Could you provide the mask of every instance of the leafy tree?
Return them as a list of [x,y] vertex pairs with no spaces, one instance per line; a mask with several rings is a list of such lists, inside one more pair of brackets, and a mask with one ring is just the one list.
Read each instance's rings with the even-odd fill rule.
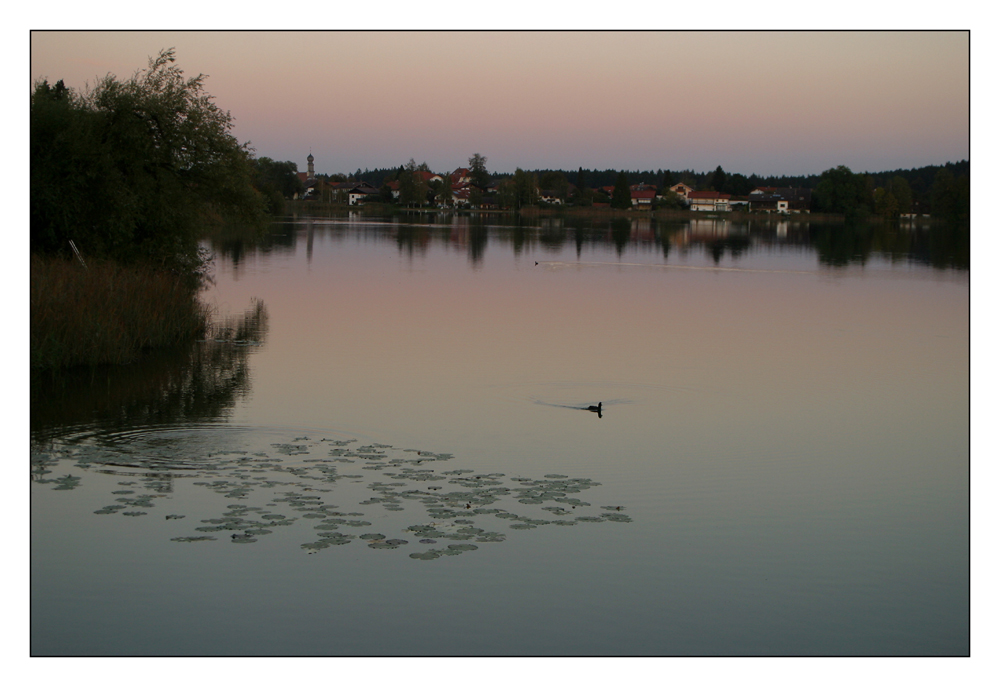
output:
[[967,176],[956,177],[949,169],[943,168],[937,172],[930,190],[931,215],[954,220],[969,218],[970,206],[969,180]]
[[476,153],[468,160],[470,173],[471,183],[481,189],[486,188],[489,184],[491,179],[486,167],[487,158]]
[[504,206],[518,209],[537,204],[538,200],[537,188],[533,175],[517,167],[511,180],[502,184],[498,200]]
[[416,162],[411,158],[407,164],[401,168],[399,175],[399,197],[400,203],[407,206],[414,205],[421,205],[426,202],[429,189],[427,184],[423,180],[417,173],[420,169]]
[[623,171],[619,173],[614,189],[610,204],[612,208],[627,209],[632,207],[631,196],[631,192],[627,174]]
[[196,245],[207,221],[264,222],[266,198],[254,188],[255,169],[249,147],[234,138],[230,113],[218,109],[204,89],[205,75],[185,79],[170,49],[150,59],[148,67],[124,82],[109,74],[84,95],[73,93],[59,82],[52,88],[44,81],[36,85],[31,98],[31,243],[33,252],[65,252],[70,239],[89,255],[101,255],[124,261],[144,261],[192,272],[200,266]]
[[669,190],[663,190],[661,197],[657,202],[657,208],[668,209],[685,209],[687,206],[681,196]]
[[847,167],[842,165],[823,172],[813,195],[818,209],[824,212],[844,214],[847,218],[855,218],[865,213],[868,208],[870,195],[867,188],[867,181],[864,175],[854,173]]
[[434,193],[439,204],[447,206],[451,205],[453,199],[452,197],[453,191],[452,180],[450,174],[446,173],[441,175],[442,179],[437,185]]
[[900,175],[896,175],[892,179],[888,188],[897,200],[899,213],[910,214],[913,210],[913,196],[911,188],[906,179]]
[[891,190],[879,186],[874,193],[874,208],[876,213],[880,216],[886,219],[894,219],[898,218],[900,213],[899,204],[897,199]]
[[267,157],[262,157],[254,160],[254,187],[268,199],[269,209],[272,214],[279,214],[283,209],[285,200],[303,192],[304,186],[298,176],[296,163],[289,161],[277,162]]
[[540,176],[539,185],[542,189],[547,190],[554,191],[558,197],[565,200],[568,195],[569,183],[564,174],[559,171],[547,171]]

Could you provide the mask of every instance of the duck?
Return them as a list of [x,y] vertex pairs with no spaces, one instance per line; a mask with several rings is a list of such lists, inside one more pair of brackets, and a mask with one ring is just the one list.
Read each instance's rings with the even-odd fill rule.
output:
[[600,413],[602,410],[602,402],[599,402],[596,406],[592,405],[587,408],[588,411],[596,412]]

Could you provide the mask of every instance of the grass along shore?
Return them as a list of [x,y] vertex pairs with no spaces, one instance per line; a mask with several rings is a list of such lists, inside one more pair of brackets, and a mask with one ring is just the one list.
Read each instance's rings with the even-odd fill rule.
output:
[[32,371],[49,370],[85,365],[122,364],[136,360],[144,350],[168,347],[196,339],[204,334],[209,314],[197,297],[196,290],[184,276],[140,266],[124,266],[108,261],[89,261],[86,269],[77,260],[33,255],[31,259],[30,282],[30,355]]

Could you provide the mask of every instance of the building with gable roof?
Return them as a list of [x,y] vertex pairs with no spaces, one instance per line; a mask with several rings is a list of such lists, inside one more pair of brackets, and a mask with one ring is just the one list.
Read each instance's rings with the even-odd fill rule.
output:
[[769,187],[757,187],[748,195],[749,209],[753,211],[783,214],[798,213],[809,213],[811,202],[811,189],[787,187],[783,188]]
[[715,191],[691,191],[688,195],[688,199],[690,203],[690,210],[695,211],[703,211],[726,212],[731,211],[730,201],[731,195],[722,193]]

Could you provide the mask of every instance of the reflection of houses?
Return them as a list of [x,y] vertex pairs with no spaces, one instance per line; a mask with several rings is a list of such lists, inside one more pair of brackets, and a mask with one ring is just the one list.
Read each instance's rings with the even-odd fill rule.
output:
[[686,232],[691,239],[702,239],[715,238],[728,236],[732,231],[732,226],[728,220],[718,219],[694,219],[689,222]]
[[753,211],[782,214],[795,213],[808,213],[811,201],[811,190],[804,188],[792,188],[758,187],[751,192],[748,198],[749,202],[749,209]]
[[714,191],[689,191],[688,196],[691,211],[704,211],[727,212],[731,210],[730,201],[731,195]]

